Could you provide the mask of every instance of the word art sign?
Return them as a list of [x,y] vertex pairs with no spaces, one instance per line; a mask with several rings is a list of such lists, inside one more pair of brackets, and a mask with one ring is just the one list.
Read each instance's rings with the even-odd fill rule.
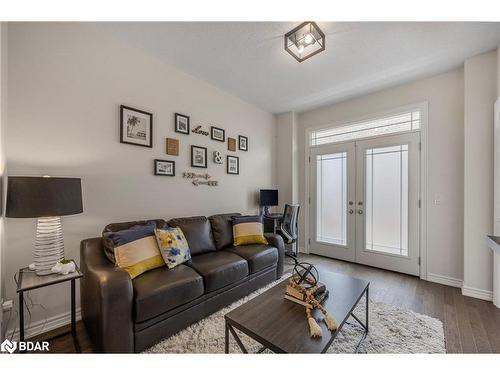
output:
[[218,186],[218,181],[211,180],[210,181],[211,177],[208,173],[202,174],[195,173],[191,172],[184,172],[183,175],[184,178],[192,180],[192,184],[195,186],[205,185],[210,186]]
[[218,181],[210,180],[200,180],[194,179],[193,181],[192,179],[192,184],[196,186],[202,185],[213,186],[218,186]]
[[207,180],[211,178],[211,175],[207,174],[209,173],[201,174],[190,172],[184,172],[183,174],[183,178],[192,179],[203,179]]
[[210,132],[203,130],[201,125],[199,125],[192,129],[192,133],[200,134],[206,136],[208,136]]

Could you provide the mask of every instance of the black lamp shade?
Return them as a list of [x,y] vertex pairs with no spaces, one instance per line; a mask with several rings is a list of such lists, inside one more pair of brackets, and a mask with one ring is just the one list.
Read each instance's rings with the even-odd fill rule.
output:
[[62,216],[76,214],[83,212],[81,182],[81,178],[41,177],[9,177],[7,187],[6,216],[13,218],[32,218],[58,216]]

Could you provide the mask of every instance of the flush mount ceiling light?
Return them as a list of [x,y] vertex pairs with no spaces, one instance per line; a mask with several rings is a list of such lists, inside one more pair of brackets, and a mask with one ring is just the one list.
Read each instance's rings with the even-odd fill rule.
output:
[[286,34],[284,38],[285,50],[299,62],[301,62],[325,50],[325,34],[323,33],[315,22],[308,21],[301,24]]

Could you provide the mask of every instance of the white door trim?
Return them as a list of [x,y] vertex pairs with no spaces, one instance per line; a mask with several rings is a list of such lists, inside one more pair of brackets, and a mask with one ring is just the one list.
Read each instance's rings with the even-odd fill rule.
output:
[[377,112],[342,121],[338,121],[326,124],[308,127],[304,132],[304,182],[305,180],[303,199],[306,205],[304,212],[304,226],[305,252],[309,254],[310,222],[310,206],[309,202],[310,192],[310,149],[312,148],[309,141],[311,131],[324,128],[346,125],[352,123],[375,118],[387,116],[415,109],[419,109],[421,114],[420,123],[421,142],[420,163],[420,198],[421,202],[420,229],[420,278],[424,280],[428,280],[427,232],[427,223],[428,177],[428,101],[423,101]]

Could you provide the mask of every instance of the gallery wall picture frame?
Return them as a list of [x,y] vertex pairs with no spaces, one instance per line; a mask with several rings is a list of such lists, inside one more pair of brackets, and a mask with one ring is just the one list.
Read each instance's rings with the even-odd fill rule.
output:
[[227,169],[227,174],[231,174],[238,175],[239,173],[239,157],[231,155],[227,155],[226,159]]
[[236,139],[234,138],[228,137],[228,150],[231,151],[235,152],[236,150]]
[[154,162],[154,174],[158,176],[167,176],[174,177],[175,175],[175,161],[167,160],[155,159]]
[[178,156],[179,154],[179,140],[177,139],[170,138],[166,138],[166,154],[174,156]]
[[225,142],[225,130],[214,126],[211,126],[210,136],[212,140],[218,141],[221,142]]
[[238,137],[238,149],[244,151],[248,151],[248,137],[240,135]]
[[128,144],[145,147],[152,148],[153,144],[153,114],[145,111],[123,105],[120,105],[120,143]]
[[176,132],[188,135],[190,134],[190,117],[179,113],[175,113],[175,129],[174,127],[175,132]]
[[207,168],[207,149],[206,147],[191,145],[191,167],[198,168]]

